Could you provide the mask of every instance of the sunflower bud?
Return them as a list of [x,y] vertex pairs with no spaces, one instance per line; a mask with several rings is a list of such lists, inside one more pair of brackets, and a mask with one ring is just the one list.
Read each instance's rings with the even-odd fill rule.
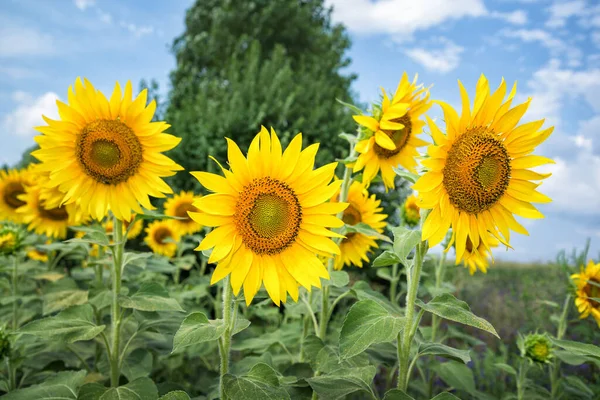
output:
[[23,237],[23,233],[21,229],[17,226],[12,224],[7,224],[0,227],[0,254],[9,255],[13,254],[19,250]]
[[520,345],[521,355],[533,362],[540,363],[549,363],[553,357],[552,352],[552,343],[546,334],[536,334],[530,334],[520,340]]
[[411,228],[417,226],[420,222],[420,209],[417,203],[417,198],[413,195],[408,196],[401,208],[401,217],[404,223]]

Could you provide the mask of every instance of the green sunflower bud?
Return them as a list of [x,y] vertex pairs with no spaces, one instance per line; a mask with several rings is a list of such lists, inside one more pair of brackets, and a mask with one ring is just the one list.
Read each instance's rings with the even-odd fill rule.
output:
[[521,355],[534,362],[539,363],[549,363],[553,357],[552,352],[552,343],[546,334],[538,334],[537,333],[528,335],[522,340],[521,351]]
[[21,229],[17,226],[12,224],[8,224],[0,226],[0,254],[8,255],[13,254],[18,251],[21,246],[23,238],[23,233]]

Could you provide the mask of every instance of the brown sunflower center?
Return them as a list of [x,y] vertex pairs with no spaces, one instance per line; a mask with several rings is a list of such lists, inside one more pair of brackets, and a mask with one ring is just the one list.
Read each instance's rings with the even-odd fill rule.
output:
[[78,138],[76,149],[76,153],[80,163],[87,175],[104,184],[117,184],[126,181],[137,172],[142,161],[142,145],[133,130],[119,120],[97,120],[85,126]]
[[410,138],[412,127],[410,116],[407,114],[401,117],[390,121],[397,122],[403,124],[404,128],[395,131],[389,130],[382,130],[386,135],[392,139],[396,146],[396,149],[390,150],[384,148],[375,143],[374,148],[375,153],[382,158],[390,158],[398,154],[405,146]]
[[153,236],[154,241],[160,244],[168,244],[167,239],[172,238],[172,233],[170,229],[166,227],[160,227],[154,231]]
[[174,209],[175,216],[182,218],[185,218],[185,220],[179,222],[191,222],[192,220],[188,213],[188,211],[197,212],[197,208],[190,203],[187,202],[181,203]]
[[342,219],[345,224],[350,225],[355,225],[361,222],[362,221],[362,217],[360,212],[354,205],[350,204],[344,211]]
[[265,177],[254,180],[244,188],[239,197],[234,218],[237,230],[240,234],[245,245],[255,253],[273,255],[281,252],[293,243],[297,237],[302,219],[302,211],[300,203],[293,189],[281,181],[269,177]]
[[[600,298],[600,280],[594,278],[590,278],[589,280],[588,278],[588,283],[585,285],[583,289],[585,293],[588,297],[595,298]],[[600,308],[600,303],[598,302],[593,302],[592,304],[596,306],[596,308]]]
[[16,209],[26,204],[27,203],[17,198],[26,192],[24,186],[21,182],[9,182],[5,187],[3,195],[3,199],[6,204],[11,208]]
[[505,147],[495,136],[492,132],[484,128],[472,128],[461,135],[451,147],[448,153],[446,164],[443,170],[443,184],[449,196],[450,202],[461,211],[473,214],[479,213],[488,209],[496,203],[505,192],[509,184],[511,169],[509,156]]
[[48,219],[54,221],[67,221],[69,217],[66,207],[61,207],[46,209],[44,207],[43,200],[38,203],[38,211],[44,219]]

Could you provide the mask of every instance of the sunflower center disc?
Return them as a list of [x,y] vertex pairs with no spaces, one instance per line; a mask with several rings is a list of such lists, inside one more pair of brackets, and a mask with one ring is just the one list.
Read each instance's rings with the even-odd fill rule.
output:
[[362,220],[361,214],[359,210],[351,204],[344,210],[344,211],[342,219],[345,224],[350,225],[355,225],[361,222]]
[[403,124],[404,128],[395,131],[389,130],[382,130],[386,135],[392,139],[396,146],[396,150],[389,150],[382,147],[375,143],[374,150],[376,154],[383,158],[390,158],[394,156],[400,152],[405,146],[409,139],[411,134],[412,126],[411,120],[408,114],[398,118],[394,119],[390,121]]
[[456,141],[449,150],[446,165],[443,170],[443,184],[449,196],[450,202],[461,211],[476,214],[488,209],[496,203],[508,188],[511,170],[510,159],[505,147],[495,136],[492,132],[482,128],[473,128],[462,134]]
[[591,283],[587,283],[585,287],[584,286],[584,291],[588,297],[595,298],[600,298],[600,287],[595,285],[600,285],[600,281],[597,280],[597,279],[592,278],[588,279]]
[[302,212],[300,203],[293,189],[281,181],[268,177],[256,179],[246,186],[240,194],[236,207],[234,218],[237,229],[240,234],[245,245],[255,253],[273,255],[282,251],[293,243],[297,236],[302,219]]
[[172,237],[172,233],[171,230],[165,227],[160,227],[154,232],[153,237],[155,241],[156,242],[160,244],[167,244],[166,239]]
[[176,216],[181,218],[185,218],[185,220],[181,220],[180,222],[189,222],[191,221],[191,217],[189,216],[188,211],[190,211],[194,212],[198,211],[196,207],[195,207],[190,203],[181,203],[176,207],[174,212]]
[[134,132],[125,124],[117,120],[97,120],[86,125],[79,136],[76,147],[76,155],[85,173],[100,183],[115,185],[126,181],[137,172],[143,159],[141,143]]
[[18,196],[25,193],[25,190],[23,184],[19,182],[11,182],[6,185],[4,190],[3,197],[4,202],[12,208],[16,209],[26,204],[27,203],[23,201],[19,199],[18,200]]
[[62,207],[47,209],[44,208],[42,200],[38,204],[38,210],[40,214],[43,218],[48,219],[54,221],[64,221],[68,220],[69,216],[67,212],[66,207]]

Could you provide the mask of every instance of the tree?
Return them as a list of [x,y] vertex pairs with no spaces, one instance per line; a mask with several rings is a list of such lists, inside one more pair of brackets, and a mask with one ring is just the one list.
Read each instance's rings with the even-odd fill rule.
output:
[[[324,7],[324,0],[261,0],[245,1],[223,0],[198,0],[186,13],[186,31],[174,41],[173,50],[177,59],[177,67],[171,74],[171,88],[165,118],[172,126],[171,133],[182,138],[182,143],[169,154],[188,171],[201,170],[214,170],[216,166],[209,159],[210,154],[222,162],[226,157],[226,145],[224,137],[231,137],[245,150],[262,125],[275,128],[285,145],[296,132],[303,132],[305,145],[316,142],[322,143],[317,163],[331,162],[337,157],[345,157],[348,145],[337,136],[342,131],[352,132],[356,127],[349,113],[335,99],[353,102],[350,86],[356,75],[343,75],[342,70],[351,62],[344,54],[351,45],[343,27],[331,23],[331,10]],[[187,173],[180,173],[170,182],[175,189],[199,188]]]

